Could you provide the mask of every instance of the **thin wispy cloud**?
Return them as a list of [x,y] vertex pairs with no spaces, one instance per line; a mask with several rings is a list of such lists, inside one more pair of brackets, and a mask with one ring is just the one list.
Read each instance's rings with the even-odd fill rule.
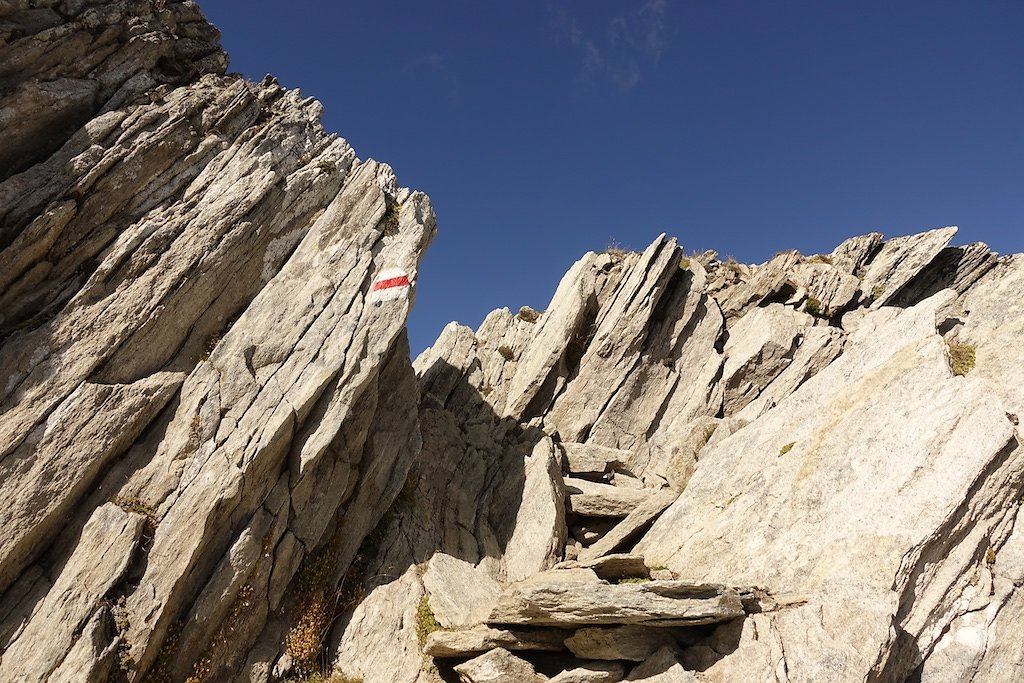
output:
[[425,52],[414,63],[410,65],[410,69],[431,74],[441,85],[446,97],[453,103],[461,103],[461,93],[457,73],[450,65],[444,56],[436,52]]
[[657,63],[669,45],[670,32],[666,17],[669,0],[647,0],[616,15],[598,22],[596,27],[582,28],[580,19],[568,7],[568,3],[549,0],[547,10],[553,26],[555,42],[573,49],[580,61],[580,80],[586,82],[608,81],[623,93],[631,90],[641,81],[643,70],[649,63]]

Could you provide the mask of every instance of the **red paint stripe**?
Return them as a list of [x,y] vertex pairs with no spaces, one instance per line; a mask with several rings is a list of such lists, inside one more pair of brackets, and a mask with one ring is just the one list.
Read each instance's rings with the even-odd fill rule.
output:
[[373,285],[372,290],[375,291],[397,287],[406,286],[411,286],[407,276],[401,276],[379,281]]

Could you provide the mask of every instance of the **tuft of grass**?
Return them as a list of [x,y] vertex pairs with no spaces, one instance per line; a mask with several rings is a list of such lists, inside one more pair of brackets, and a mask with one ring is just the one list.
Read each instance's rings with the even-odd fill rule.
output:
[[806,312],[814,316],[820,316],[822,313],[822,305],[819,299],[812,296],[808,296],[805,307]]
[[690,268],[691,262],[690,258],[686,257],[682,257],[680,261],[679,268],[682,270],[686,270]]
[[609,242],[603,253],[607,254],[618,259],[623,258],[627,252],[621,244],[613,238],[609,240]]
[[789,442],[782,447],[779,452],[779,457],[783,456],[792,450],[795,445],[795,442]]
[[421,598],[417,607],[416,620],[416,634],[421,647],[425,645],[428,636],[432,633],[443,629],[436,619],[430,606],[428,596],[424,594]]
[[629,577],[627,578],[623,578],[618,581],[619,584],[629,584],[646,583],[652,580],[648,578],[638,577]]
[[985,560],[988,565],[992,565],[996,562],[997,556],[995,549],[990,546],[986,549]]
[[821,263],[825,264],[832,265],[833,262],[830,256],[817,254],[810,257],[809,260],[810,263]]
[[871,295],[872,300],[877,300],[881,298],[885,292],[884,286],[880,285],[875,285],[872,290]]
[[193,673],[184,683],[205,683],[210,680],[210,676],[222,652],[229,646],[234,631],[238,624],[243,612],[249,610],[253,605],[254,589],[251,584],[245,583],[237,595],[225,620],[221,623],[207,647],[205,652],[193,666]]
[[139,498],[134,496],[116,496],[109,501],[127,512],[131,512],[142,515],[145,519],[144,526],[144,541],[151,541],[155,533],[158,522],[156,509]]
[[507,361],[511,361],[515,359],[515,353],[510,347],[506,345],[501,345],[498,349],[499,354]]
[[534,323],[538,320],[541,313],[527,306],[522,306],[517,313],[518,318],[526,322]]
[[717,428],[718,424],[713,424],[706,427],[702,436],[704,446],[708,443],[714,434]]
[[390,236],[398,234],[399,230],[399,216],[402,206],[400,203],[394,203],[389,206],[383,218],[383,235]]
[[214,351],[222,339],[223,332],[216,332],[208,337],[204,345],[204,349],[197,358],[197,361],[202,362],[208,361]]
[[125,636],[130,627],[130,621],[128,615],[125,595],[120,595],[115,602],[107,602],[119,639],[117,649],[117,667],[122,672],[128,672],[133,668],[135,663],[129,652],[129,645]]
[[284,683],[363,683],[363,678],[348,675],[344,673],[336,674],[327,674],[318,672],[304,675],[299,678],[289,678]]
[[975,367],[976,361],[976,347],[967,343],[951,342],[947,341],[947,345],[949,354],[951,367],[954,374],[960,376],[964,376]]

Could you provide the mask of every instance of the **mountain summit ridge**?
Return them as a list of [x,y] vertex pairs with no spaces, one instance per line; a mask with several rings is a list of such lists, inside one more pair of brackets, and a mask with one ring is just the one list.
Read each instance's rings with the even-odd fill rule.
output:
[[981,243],[951,247],[955,226],[887,239],[877,232],[848,239],[826,255],[785,251],[756,266],[685,250],[664,234],[641,252],[588,252],[565,273],[546,311],[495,309],[475,331],[453,322],[412,362],[405,326],[437,219],[427,196],[400,186],[390,166],[358,157],[346,141],[323,130],[320,104],[267,78],[256,84],[228,74],[217,32],[191,0],[0,1],[0,76],[7,91],[0,112],[9,134],[0,143],[0,624],[0,679],[15,681],[353,681],[388,683],[515,681],[1018,681],[1024,674],[1024,531],[1017,522],[1024,486],[1024,255],[998,256]]

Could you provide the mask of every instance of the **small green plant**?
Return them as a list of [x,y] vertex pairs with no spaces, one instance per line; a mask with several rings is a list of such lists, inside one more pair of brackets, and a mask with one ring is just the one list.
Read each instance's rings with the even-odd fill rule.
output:
[[493,386],[489,384],[485,384],[480,390],[481,395],[485,397],[489,396],[494,390]]
[[810,257],[809,260],[810,263],[819,263],[831,265],[833,262],[830,256],[817,254]]
[[822,312],[822,305],[819,299],[812,296],[808,296],[805,307],[806,312],[814,316],[820,316]]
[[877,300],[881,298],[885,292],[885,290],[883,286],[879,284],[874,286],[871,293],[872,300]]
[[993,547],[989,546],[986,551],[985,560],[988,565],[994,565],[996,561],[997,557],[996,551]]
[[792,450],[795,445],[795,442],[789,442],[782,447],[779,452],[779,457],[783,456]]
[[515,353],[508,345],[503,345],[498,348],[498,353],[507,361],[511,361],[515,359]]
[[422,647],[425,644],[428,636],[432,633],[442,629],[433,612],[429,604],[429,599],[427,595],[423,595],[420,600],[417,607],[416,624],[416,631],[419,642]]
[[680,261],[679,268],[682,270],[686,270],[690,268],[691,262],[690,258],[686,257],[682,257]]
[[952,342],[947,341],[947,345],[950,359],[951,367],[954,374],[960,376],[964,376],[975,367],[976,361],[976,350],[974,346],[966,343]]

